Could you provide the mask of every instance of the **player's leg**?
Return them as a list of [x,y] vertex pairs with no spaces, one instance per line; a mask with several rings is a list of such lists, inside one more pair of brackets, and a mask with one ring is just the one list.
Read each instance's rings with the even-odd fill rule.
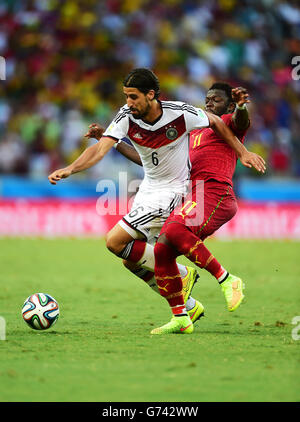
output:
[[130,230],[125,230],[119,222],[107,233],[105,238],[106,242],[106,247],[114,254],[121,257],[122,254],[125,250],[128,244],[129,244],[138,238],[138,234],[135,230],[128,231]]
[[[112,241],[117,228],[112,229],[108,236],[108,247],[123,259],[126,267],[137,276],[146,282],[154,291],[158,292],[156,281],[154,275],[154,249],[153,244],[155,243],[164,222],[170,213],[170,204],[174,203],[174,195],[165,199],[165,195],[158,199],[154,206],[147,204],[147,196],[141,194],[137,196],[130,212],[119,221],[118,225],[132,237],[131,241],[127,243],[121,251],[114,246]],[[197,301],[197,312],[195,313],[196,302],[193,298],[189,298],[193,286],[198,279],[198,275],[196,269],[178,263],[178,268],[183,281],[183,292],[188,311],[192,312],[194,320],[197,320],[200,307]],[[165,210],[162,214],[160,204]],[[119,231],[117,231],[117,240],[119,237]]]
[[[128,263],[126,267],[142,279],[146,281],[154,280],[154,247],[150,244],[146,242],[146,239],[140,239],[137,237],[141,237],[140,233],[133,229],[127,226],[121,226],[119,222],[118,224],[114,226],[106,236],[106,246],[110,251]],[[189,271],[185,265],[178,264],[179,270],[182,277],[186,280],[186,285],[192,279],[196,279],[197,275],[193,272]],[[147,271],[139,271],[139,268],[141,268]]]
[[170,307],[172,314],[172,318],[170,322],[151,331],[151,334],[159,334],[180,333],[189,334],[193,332],[193,323],[189,316],[185,306],[183,293],[182,290],[182,281],[176,262],[176,258],[178,254],[171,246],[164,243],[164,239],[160,238],[156,244],[154,249],[155,255],[155,276],[160,293],[167,301]]
[[228,273],[211,253],[200,238],[194,234],[191,230],[182,223],[175,221],[167,224],[163,233],[164,235],[172,246],[177,249],[179,254],[184,255],[200,268],[206,270],[217,279],[219,283],[223,281],[228,277]]
[[243,284],[241,279],[229,273],[210,252],[201,239],[192,233],[187,227],[182,224],[174,223],[164,232],[167,238],[172,244],[180,250],[180,252],[193,262],[199,267],[208,271],[216,278],[222,289],[227,303],[228,311],[235,311],[241,303],[244,297],[243,290]]
[[[118,223],[110,230],[106,236],[106,245],[109,250],[116,255],[121,258],[127,263],[125,266],[138,277],[145,281],[155,292],[159,293],[154,274],[154,248],[151,244],[147,243],[143,233],[134,229],[127,224],[122,224]],[[190,295],[191,288],[197,280],[198,276],[196,271],[194,269],[178,264],[181,277],[183,278],[186,289],[184,293],[184,297],[187,302],[188,311],[192,314],[195,321],[200,318],[198,316],[200,309],[199,303],[197,305],[197,314],[195,311],[196,301],[192,298],[188,299]]]
[[[187,196],[184,207],[179,206],[169,217],[164,225],[160,235],[159,242],[164,244],[165,254],[169,258],[165,261],[171,261],[174,249],[177,251],[177,255],[184,255],[201,268],[205,268],[208,271],[220,282],[224,280],[227,276],[227,272],[204,245],[202,240],[193,232],[197,231],[201,225],[205,228],[201,234],[206,235],[208,228],[207,224],[211,219],[211,215],[215,213],[217,207],[216,202],[219,198],[218,196],[213,198],[213,202],[204,190],[204,197],[200,196],[201,203],[199,205],[196,189],[195,189]],[[171,264],[160,262],[164,269],[157,264],[159,261],[158,253],[160,246],[157,244],[155,255],[156,264],[158,271],[166,272],[168,267],[171,269],[174,262]],[[199,212],[202,206],[203,212]],[[192,206],[187,206],[187,204],[192,204]]]
[[[193,322],[194,323],[201,318],[204,314],[204,308],[202,304],[197,300],[193,298],[190,294],[192,286],[195,284],[198,278],[198,274],[194,268],[188,267],[182,265],[177,263],[178,270],[180,275],[182,279],[183,287],[183,292],[184,300],[187,312]],[[123,265],[131,272],[136,276],[142,280],[156,293],[160,294],[155,277],[154,272],[154,267],[152,272],[151,271],[138,265],[133,262],[127,260],[123,260]],[[154,247],[153,249],[153,257],[154,255]]]
[[[205,220],[197,229],[195,233],[203,241],[209,236],[216,232],[221,226],[225,224],[233,218],[238,210],[237,201],[232,187],[216,181],[210,180],[205,183]],[[227,305],[229,311],[235,311],[244,299],[243,289],[244,284],[240,278],[226,271],[225,276],[223,275],[218,281],[222,289]]]
[[[146,241],[147,237],[155,240],[166,218],[161,216],[161,210],[157,211],[143,203],[141,206],[141,201],[136,200],[132,209],[106,236],[106,242],[108,249],[122,259],[128,269],[137,276],[145,281],[154,291],[158,292],[156,281],[154,277],[154,247]],[[197,272],[194,268],[191,268],[178,264],[179,275],[183,278],[185,287],[184,298],[187,303],[186,305],[193,321],[197,321],[204,313],[204,309],[200,302],[194,300],[190,295],[191,289],[198,277]],[[166,211],[168,216],[170,211]],[[168,210],[168,203],[166,208]]]
[[[129,244],[126,250],[126,253],[121,253],[120,255],[123,259],[124,266],[138,277],[144,280],[151,287],[158,292],[158,288],[153,286],[156,285],[154,274],[154,246],[153,246],[144,240],[137,239]],[[183,288],[185,300],[187,300],[190,295],[192,287],[197,281],[198,275],[195,269],[181,264],[177,263],[178,269],[183,281]]]
[[142,267],[142,266],[138,265],[135,263],[128,260],[123,259],[123,264],[125,267],[127,269],[137,277],[144,281],[151,289],[157,293],[159,293],[159,292],[154,275],[154,272]]
[[[213,233],[222,225],[231,219],[236,212],[236,205],[235,198],[229,194],[229,188],[223,185],[213,183],[206,186],[204,200],[204,217],[199,226],[195,225],[189,225],[190,216],[184,213],[178,214],[171,220],[167,221],[162,231],[171,245],[193,262],[199,267],[205,269],[215,277],[222,287],[229,311],[237,309],[244,297],[242,290],[242,281],[238,278],[228,273],[206,247],[203,242],[205,238]],[[193,201],[196,207],[197,203]]]

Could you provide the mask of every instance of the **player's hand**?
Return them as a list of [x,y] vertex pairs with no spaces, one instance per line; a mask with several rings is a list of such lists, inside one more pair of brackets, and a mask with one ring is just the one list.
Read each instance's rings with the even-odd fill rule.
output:
[[242,155],[240,158],[241,163],[246,167],[250,168],[254,167],[257,171],[261,173],[265,173],[266,169],[266,165],[265,161],[261,156],[257,154],[246,150]]
[[94,123],[90,125],[89,124],[89,129],[87,133],[83,136],[89,138],[94,138],[98,140],[101,138],[105,130],[101,125]]
[[48,176],[48,179],[51,184],[56,185],[56,182],[60,181],[61,179],[69,177],[72,173],[70,169],[66,168],[64,168],[55,171]]
[[232,97],[234,102],[240,107],[247,103],[250,103],[249,96],[249,95],[246,89],[242,87],[232,88]]

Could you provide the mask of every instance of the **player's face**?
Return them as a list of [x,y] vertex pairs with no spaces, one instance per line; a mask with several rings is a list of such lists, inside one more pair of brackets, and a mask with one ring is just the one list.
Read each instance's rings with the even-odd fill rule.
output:
[[140,91],[136,88],[128,87],[123,87],[123,91],[126,98],[127,104],[130,109],[132,116],[137,119],[141,119],[147,117],[148,114],[151,108],[151,102],[153,98],[153,91],[149,91],[149,93],[145,94]]
[[228,110],[230,103],[226,94],[224,91],[216,89],[212,89],[214,90],[209,90],[207,93],[205,105],[205,110],[214,114],[220,116],[226,113],[229,113],[229,110]]

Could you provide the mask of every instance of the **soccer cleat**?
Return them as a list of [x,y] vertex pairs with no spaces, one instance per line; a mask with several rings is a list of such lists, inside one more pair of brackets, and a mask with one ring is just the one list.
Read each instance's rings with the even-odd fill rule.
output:
[[228,278],[222,283],[221,284],[222,289],[224,294],[228,309],[231,312],[236,310],[239,306],[244,298],[243,291],[243,283],[241,279],[233,275],[229,274]]
[[193,324],[202,317],[204,316],[204,308],[202,304],[198,301],[196,301],[196,303],[194,307],[190,310],[189,309],[188,314],[190,318],[193,323]]
[[187,271],[187,275],[182,279],[183,290],[184,302],[185,304],[187,300],[190,295],[193,288],[196,282],[198,281],[199,277],[197,270],[191,267],[186,267],[188,272]]
[[173,316],[170,322],[160,327],[156,328],[151,331],[151,334],[169,334],[173,333],[184,334],[190,334],[192,333],[194,329],[193,324],[189,316]]

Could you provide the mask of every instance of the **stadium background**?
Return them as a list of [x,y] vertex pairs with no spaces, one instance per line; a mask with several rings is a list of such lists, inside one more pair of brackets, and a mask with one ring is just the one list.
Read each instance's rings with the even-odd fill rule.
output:
[[83,136],[91,122],[99,122],[106,126],[124,101],[121,88],[124,76],[134,67],[148,67],[154,70],[161,81],[162,99],[177,99],[202,107],[206,91],[215,80],[226,80],[234,86],[242,85],[248,88],[251,98],[251,126],[247,138],[248,149],[259,153],[266,159],[268,166],[267,175],[260,176],[238,164],[235,179],[235,189],[240,201],[240,211],[234,220],[219,232],[217,236],[232,237],[300,238],[300,141],[300,81],[292,78],[292,58],[300,53],[300,9],[297,1],[261,0],[233,0],[187,1],[169,0],[158,2],[146,0],[71,1],[43,0],[3,0],[0,6],[0,55],[6,59],[6,79],[0,82],[0,236],[103,235],[117,219],[111,216],[102,219],[95,211],[95,203],[101,194],[96,188],[98,180],[111,179],[118,183],[119,171],[127,172],[128,181],[142,177],[142,170],[113,150],[99,165],[54,187],[47,182],[47,175],[53,170],[69,163],[88,145]]

